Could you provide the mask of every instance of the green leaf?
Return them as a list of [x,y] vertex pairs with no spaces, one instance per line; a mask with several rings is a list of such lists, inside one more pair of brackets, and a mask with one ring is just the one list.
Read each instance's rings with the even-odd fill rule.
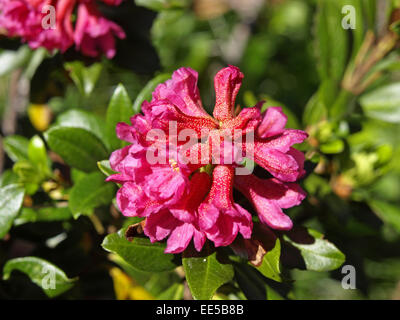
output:
[[400,81],[395,83],[389,84],[367,93],[362,96],[359,101],[366,115],[371,118],[380,120],[392,123],[400,123]]
[[16,162],[13,167],[13,171],[17,174],[18,178],[18,182],[23,184],[27,193],[31,195],[35,193],[39,187],[39,183],[41,182],[43,177],[39,171],[37,166],[36,166],[31,162],[27,160],[21,160]]
[[324,119],[326,119],[327,115],[327,109],[325,105],[322,100],[323,100],[321,96],[321,89],[319,89],[319,91],[312,96],[308,102],[306,106],[304,111],[302,120],[305,126],[306,125],[310,125],[315,124]]
[[102,160],[97,163],[98,167],[103,174],[107,176],[109,176],[116,173],[116,172],[111,169],[109,160]]
[[0,53],[0,76],[3,76],[22,66],[28,61],[30,57],[32,52],[27,45],[23,45],[25,46],[21,46],[17,51],[7,50],[5,50]]
[[220,261],[216,251],[212,251],[206,246],[201,253],[193,252],[189,255],[187,250],[184,252],[182,261],[186,276],[186,279],[191,292],[194,299],[199,300],[207,300],[211,299],[216,291],[220,286],[233,279],[234,271],[232,264]]
[[[164,10],[159,13],[153,23],[151,30],[152,43],[157,49],[160,59],[161,65],[168,70],[174,69],[174,66],[182,65],[193,66],[186,63],[191,62],[196,62],[195,65],[203,63],[200,61],[194,61],[189,57],[194,55],[193,54],[192,50],[197,47],[199,43],[191,42],[199,39],[200,34],[196,30],[196,17],[193,12],[181,10]],[[197,55],[201,54],[206,50],[199,48]],[[207,59],[201,58],[203,61],[207,62]],[[202,31],[203,37],[207,36]],[[178,54],[185,51],[184,55]],[[186,62],[182,61],[183,58]]]
[[390,225],[394,228],[399,232],[400,232],[400,207],[399,205],[395,205],[387,202],[376,200],[370,200],[368,203],[369,205],[376,214],[386,223]]
[[91,94],[101,73],[102,67],[102,63],[95,63],[88,67],[87,67],[80,61],[71,62],[65,63],[65,69],[70,72],[70,76],[81,93],[83,95],[87,97]]
[[25,77],[31,80],[35,73],[38,68],[45,58],[49,55],[48,51],[44,48],[42,47],[38,47],[40,48],[35,49],[32,54],[26,67],[24,71],[24,77]]
[[184,288],[183,284],[179,283],[174,283],[166,290],[157,296],[157,300],[180,300],[183,298]]
[[295,247],[299,249],[304,260],[307,270],[320,271],[329,271],[334,270],[338,268],[344,263],[345,259],[345,255],[334,245],[328,241],[323,239],[323,235],[314,230],[308,229],[309,234],[314,238],[314,242],[311,244],[298,243],[292,240],[285,236],[285,240],[292,244]]
[[267,300],[285,300],[282,296],[270,287],[266,285],[267,296]]
[[47,207],[45,208],[41,208],[37,210],[30,208],[23,208],[18,216],[14,221],[15,226],[21,225],[26,223],[39,222],[44,222],[61,221],[68,220],[72,217],[72,213],[68,207]]
[[106,204],[111,203],[115,193],[114,189],[114,185],[110,183],[106,183],[103,175],[99,172],[93,172],[82,178],[77,181],[73,187],[70,192],[69,203],[69,207],[75,219],[79,217],[82,214],[91,214],[96,207]]
[[188,5],[191,2],[188,0],[135,0],[136,5],[145,7],[152,10],[159,11],[167,9],[182,8]]
[[339,139],[336,139],[323,144],[321,144],[320,149],[322,153],[329,154],[336,154],[340,153],[344,150],[345,146],[343,140]]
[[31,280],[34,283],[43,289],[44,293],[50,298],[55,297],[65,292],[73,287],[74,283],[77,279],[76,278],[72,279],[68,278],[64,272],[56,266],[49,262],[43,259],[31,256],[32,257],[27,257],[19,258],[8,260],[3,269],[3,279],[8,280],[12,271],[17,270],[26,274]]
[[145,100],[150,101],[152,96],[152,93],[157,86],[159,84],[164,82],[170,78],[171,78],[171,74],[167,73],[163,74],[161,74],[155,77],[147,83],[145,87],[141,90],[136,99],[133,105],[133,110],[135,114],[140,112],[141,110],[141,106],[142,104]]
[[22,205],[24,196],[24,189],[19,186],[14,184],[15,185],[8,185],[4,187],[0,188],[0,239],[2,239],[7,233],[11,227]]
[[341,24],[343,17],[341,10],[346,3],[344,0],[318,0],[318,9],[316,29],[317,49],[319,61],[319,73],[322,80],[330,79],[334,82],[340,81],[342,77],[346,64],[347,56],[348,42],[346,30],[343,29]]
[[67,127],[80,128],[84,129],[92,133],[98,137],[101,141],[105,141],[106,134],[103,121],[93,114],[82,110],[77,109],[73,109],[63,113],[57,118],[56,125],[63,127]]
[[267,289],[264,282],[265,282],[260,273],[256,271],[256,269],[246,263],[234,263],[235,273],[235,279],[239,286],[239,287],[247,299],[252,300],[265,300],[267,295]]
[[80,170],[87,172],[95,171],[97,168],[97,162],[108,157],[108,153],[102,142],[93,134],[85,129],[79,128],[60,127],[56,126],[45,132],[45,137],[51,149],[62,157],[67,164]]
[[45,176],[46,175],[50,175],[50,171],[46,148],[45,145],[43,141],[39,136],[35,135],[30,141],[28,147],[28,157],[31,162],[35,165],[39,173],[40,173]]
[[107,110],[106,121],[106,125],[107,139],[109,146],[111,150],[115,150],[125,146],[126,144],[125,142],[120,140],[116,135],[116,127],[117,123],[122,122],[129,123],[129,120],[133,113],[132,108],[132,103],[127,92],[122,84],[119,84],[113,94],[111,99]]
[[8,185],[18,183],[18,176],[16,173],[9,169],[10,170],[5,170],[0,177],[0,188],[5,186]]
[[175,255],[171,254],[164,254],[165,244],[159,242],[151,243],[149,239],[145,238],[135,237],[132,241],[128,241],[125,237],[123,228],[118,233],[114,233],[107,236],[102,243],[103,248],[108,251],[118,255],[134,268],[140,270],[148,272],[161,272],[175,269],[177,266]]
[[27,160],[28,158],[28,150],[29,140],[26,138],[22,136],[16,135],[12,135],[5,137],[3,140],[3,146],[5,151],[10,158],[15,162],[19,160]]
[[259,271],[266,277],[276,281],[281,282],[282,281],[280,267],[280,259],[281,249],[280,240],[276,239],[275,245],[273,249],[266,253],[260,266],[255,268]]

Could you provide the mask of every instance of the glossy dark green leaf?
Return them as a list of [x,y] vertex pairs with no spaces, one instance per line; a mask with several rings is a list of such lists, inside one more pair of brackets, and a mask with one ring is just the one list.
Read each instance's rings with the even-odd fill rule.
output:
[[211,299],[218,288],[222,285],[233,279],[234,271],[232,264],[228,261],[221,261],[219,256],[217,256],[217,252],[205,247],[201,253],[202,254],[191,252],[190,255],[186,252],[183,253],[182,261],[186,276],[186,279],[191,292],[194,299],[199,300],[207,300]]
[[277,292],[270,287],[266,285],[267,296],[267,300],[284,300],[284,298]]
[[67,220],[72,218],[72,213],[68,207],[47,207],[38,209],[28,208],[23,208],[20,213],[14,221],[14,225],[21,225],[26,223],[39,222],[43,222],[62,221]]
[[19,160],[28,159],[28,150],[29,140],[26,138],[22,136],[16,135],[12,135],[5,137],[3,140],[3,145],[4,149],[9,157],[15,162]]
[[70,191],[69,202],[69,207],[75,219],[82,214],[91,214],[96,207],[102,205],[111,203],[115,193],[114,185],[111,183],[106,183],[105,180],[104,175],[99,172],[93,172],[78,180]]
[[108,153],[105,147],[98,137],[86,130],[81,128],[61,127],[57,126],[50,129],[45,133],[45,137],[51,149],[62,157],[65,162],[71,166],[83,171],[88,172],[97,170],[97,162],[108,157]]
[[267,292],[265,284],[260,273],[256,271],[253,267],[246,263],[235,263],[234,265],[235,275],[235,279],[246,298],[250,300],[266,300]]
[[43,259],[31,256],[29,257],[18,258],[7,261],[3,269],[3,279],[8,280],[13,270],[17,270],[24,273],[37,285],[42,288],[46,295],[51,298],[55,297],[63,293],[72,288],[76,279],[69,279],[64,272],[56,266],[49,262]]
[[323,239],[323,235],[313,230],[307,230],[311,236],[314,237],[314,243],[308,244],[298,243],[290,239],[285,236],[285,240],[292,244],[295,247],[300,250],[300,252],[304,260],[307,270],[320,271],[329,271],[334,270],[338,268],[344,263],[345,259],[345,255],[334,245],[327,240]]
[[280,261],[281,249],[280,240],[276,239],[275,245],[273,249],[266,253],[260,266],[255,268],[259,271],[266,277],[276,281],[281,282],[282,281],[280,267]]
[[57,117],[56,125],[63,127],[67,127],[80,128],[84,129],[92,133],[97,136],[100,140],[104,142],[106,138],[106,133],[103,121],[98,117],[92,113],[77,109],[72,109],[63,113]]
[[396,82],[377,89],[367,93],[362,96],[359,101],[366,115],[371,118],[381,120],[392,123],[400,123],[400,82]]
[[147,83],[145,87],[141,90],[134,102],[133,107],[133,111],[135,114],[140,112],[142,103],[146,100],[149,101],[151,100],[152,93],[157,86],[159,84],[171,78],[171,74],[167,73],[165,74],[161,74],[155,77]]
[[146,238],[135,237],[132,241],[128,241],[125,237],[124,230],[120,230],[119,232],[108,235],[104,240],[102,244],[103,248],[108,251],[117,254],[134,268],[148,272],[159,272],[171,270],[177,268],[176,257],[172,254],[164,254],[165,244],[157,242],[156,243],[152,243]]
[[71,179],[74,184],[76,184],[80,179],[85,177],[89,173],[86,173],[82,171],[75,168],[72,168],[71,171]]
[[8,185],[4,187],[0,188],[0,239],[2,239],[7,233],[11,227],[22,205],[24,196],[24,189],[18,185],[12,184],[14,185]]
[[107,110],[106,120],[107,140],[111,151],[122,147],[127,144],[116,137],[116,127],[117,123],[122,122],[129,123],[129,119],[133,114],[132,107],[132,103],[127,92],[122,84],[119,84],[112,96]]

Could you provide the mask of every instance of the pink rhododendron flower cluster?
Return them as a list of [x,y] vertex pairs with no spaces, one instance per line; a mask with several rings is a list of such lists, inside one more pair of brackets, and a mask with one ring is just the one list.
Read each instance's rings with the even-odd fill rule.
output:
[[[115,55],[115,37],[124,38],[125,34],[121,27],[102,16],[98,9],[95,0],[0,0],[0,33],[2,28],[8,36],[15,37],[21,37],[23,41],[28,43],[31,48],[43,47],[51,51],[52,50],[58,49],[64,52],[75,44],[76,48],[81,51],[84,55],[95,57],[103,53],[110,59]],[[48,6],[53,6],[55,10],[55,15],[54,19],[55,25],[50,27],[44,27],[43,23],[50,23],[49,13]],[[102,0],[109,5],[119,5],[122,0]],[[78,15],[74,26],[72,16],[76,10]]]
[[[111,168],[118,173],[107,178],[122,185],[117,194],[117,203],[124,216],[145,217],[144,232],[153,242],[168,238],[166,253],[182,253],[193,238],[195,248],[200,252],[207,238],[217,247],[230,245],[240,233],[244,239],[251,239],[253,226],[252,215],[233,199],[233,188],[241,192],[253,206],[261,222],[273,229],[288,230],[292,228],[292,221],[282,210],[299,204],[305,197],[305,193],[295,181],[304,175],[304,154],[291,147],[307,138],[307,134],[301,130],[285,129],[287,118],[280,107],[272,107],[261,113],[262,102],[251,108],[244,108],[239,112],[235,106],[235,100],[244,76],[237,67],[230,66],[219,71],[215,77],[216,102],[212,117],[203,108],[197,85],[198,74],[190,68],[181,68],[174,72],[171,79],[158,86],[153,93],[151,102],[143,102],[142,113],[131,117],[131,125],[119,123],[116,130],[118,137],[130,144],[112,153],[110,160]],[[249,172],[239,174],[236,170],[243,165],[243,156],[249,158],[270,173],[271,178],[262,179]],[[223,146],[232,144],[226,138],[229,134],[240,141],[229,151],[233,156],[217,154]],[[166,161],[156,162],[149,158],[149,153],[161,158],[165,157]],[[189,146],[183,137],[195,138]],[[176,130],[171,130],[171,122]],[[186,136],[185,131],[192,133]]]

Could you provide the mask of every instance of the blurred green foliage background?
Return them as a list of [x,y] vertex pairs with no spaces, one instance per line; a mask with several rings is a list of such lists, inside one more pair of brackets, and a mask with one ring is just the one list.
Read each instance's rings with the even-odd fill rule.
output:
[[[69,212],[58,212],[59,216],[38,213],[41,206],[63,208],[76,181],[88,177],[82,171],[67,165],[51,150],[47,159],[36,162],[27,156],[28,140],[35,135],[40,136],[64,114],[64,121],[74,121],[74,110],[84,111],[101,124],[114,91],[121,82],[136,107],[150,94],[153,83],[164,81],[173,70],[183,66],[191,67],[199,72],[199,87],[205,108],[211,112],[214,102],[213,75],[228,64],[238,65],[245,76],[238,100],[241,106],[253,106],[258,100],[266,100],[266,106],[282,106],[289,117],[288,127],[305,129],[311,137],[299,147],[306,153],[308,175],[301,183],[309,195],[301,206],[287,210],[295,223],[321,232],[346,255],[346,264],[356,268],[356,289],[344,290],[341,285],[342,271],[317,272],[306,270],[289,256],[290,248],[282,248],[282,273],[289,281],[278,283],[247,270],[246,288],[235,283],[222,286],[216,298],[297,299],[400,299],[400,57],[398,33],[400,21],[400,2],[395,0],[143,0],[127,0],[119,8],[104,8],[104,13],[119,23],[127,33],[127,40],[118,42],[116,58],[93,60],[71,51],[51,54],[41,49],[32,51],[16,39],[0,38],[0,116],[3,146],[0,153],[1,187],[16,181],[23,181],[25,189],[23,208],[0,244],[0,267],[10,259],[23,256],[39,256],[53,262],[71,277],[79,276],[78,284],[58,297],[67,299],[156,298],[188,298],[180,272],[144,273],[133,269],[114,255],[109,256],[100,246],[105,234],[113,232],[132,221],[123,218],[107,200],[107,195],[116,191],[104,189],[105,201],[88,207],[88,213],[74,220]],[[6,281],[0,281],[0,298],[46,298],[45,294],[24,275],[19,272]],[[355,8],[356,29],[342,29],[343,5],[351,5]]]

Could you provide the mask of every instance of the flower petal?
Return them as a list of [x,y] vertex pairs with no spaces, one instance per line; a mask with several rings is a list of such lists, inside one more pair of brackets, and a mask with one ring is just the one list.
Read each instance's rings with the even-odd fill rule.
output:
[[271,173],[272,175],[281,180],[290,182],[295,181],[299,178],[301,174],[303,169],[299,166],[299,162],[295,160],[293,156],[290,155],[275,149],[264,148],[256,143],[255,145],[254,158],[255,162]]
[[284,183],[276,179],[261,179],[253,175],[248,175],[246,176],[237,176],[235,180],[235,187],[245,195],[253,205],[256,210],[261,221],[272,228],[282,230],[288,230],[292,228],[292,223],[289,217],[282,212],[281,208],[289,208],[299,204],[305,197],[304,191],[300,187],[293,183]]
[[167,242],[167,246],[164,252],[167,253],[173,253],[175,254],[184,251],[190,242],[193,236],[194,231],[194,227],[190,224],[188,223],[184,223],[174,228],[169,237]]
[[165,239],[171,232],[174,229],[178,222],[167,210],[163,210],[159,212],[154,214],[153,214],[146,218],[145,223],[144,229],[144,233],[150,238],[151,242],[159,241]]
[[257,139],[256,141],[259,145],[259,147],[274,149],[278,150],[285,153],[289,151],[291,147],[295,144],[301,143],[308,137],[307,133],[301,130],[289,129],[283,131],[283,132],[276,136],[265,139]]
[[219,71],[216,75],[214,79],[214,84],[216,95],[216,102],[213,113],[214,118],[220,121],[225,121],[234,118],[235,101],[242,82],[244,76],[236,66],[230,66]]
[[180,68],[174,72],[171,79],[157,86],[153,94],[153,98],[152,102],[159,100],[167,100],[185,114],[190,116],[201,117],[210,117],[204,109],[203,109],[197,84],[198,78],[198,73],[194,70],[190,68]]
[[281,107],[269,107],[266,111],[262,122],[258,128],[257,132],[258,136],[262,138],[266,138],[272,136],[282,133],[284,129],[287,122],[287,116],[283,112]]
[[141,188],[141,187],[134,183],[130,182],[126,182],[118,191],[116,197],[117,204],[121,212],[126,216],[132,216],[145,217],[152,213],[158,212],[162,208],[162,204],[148,198]]

